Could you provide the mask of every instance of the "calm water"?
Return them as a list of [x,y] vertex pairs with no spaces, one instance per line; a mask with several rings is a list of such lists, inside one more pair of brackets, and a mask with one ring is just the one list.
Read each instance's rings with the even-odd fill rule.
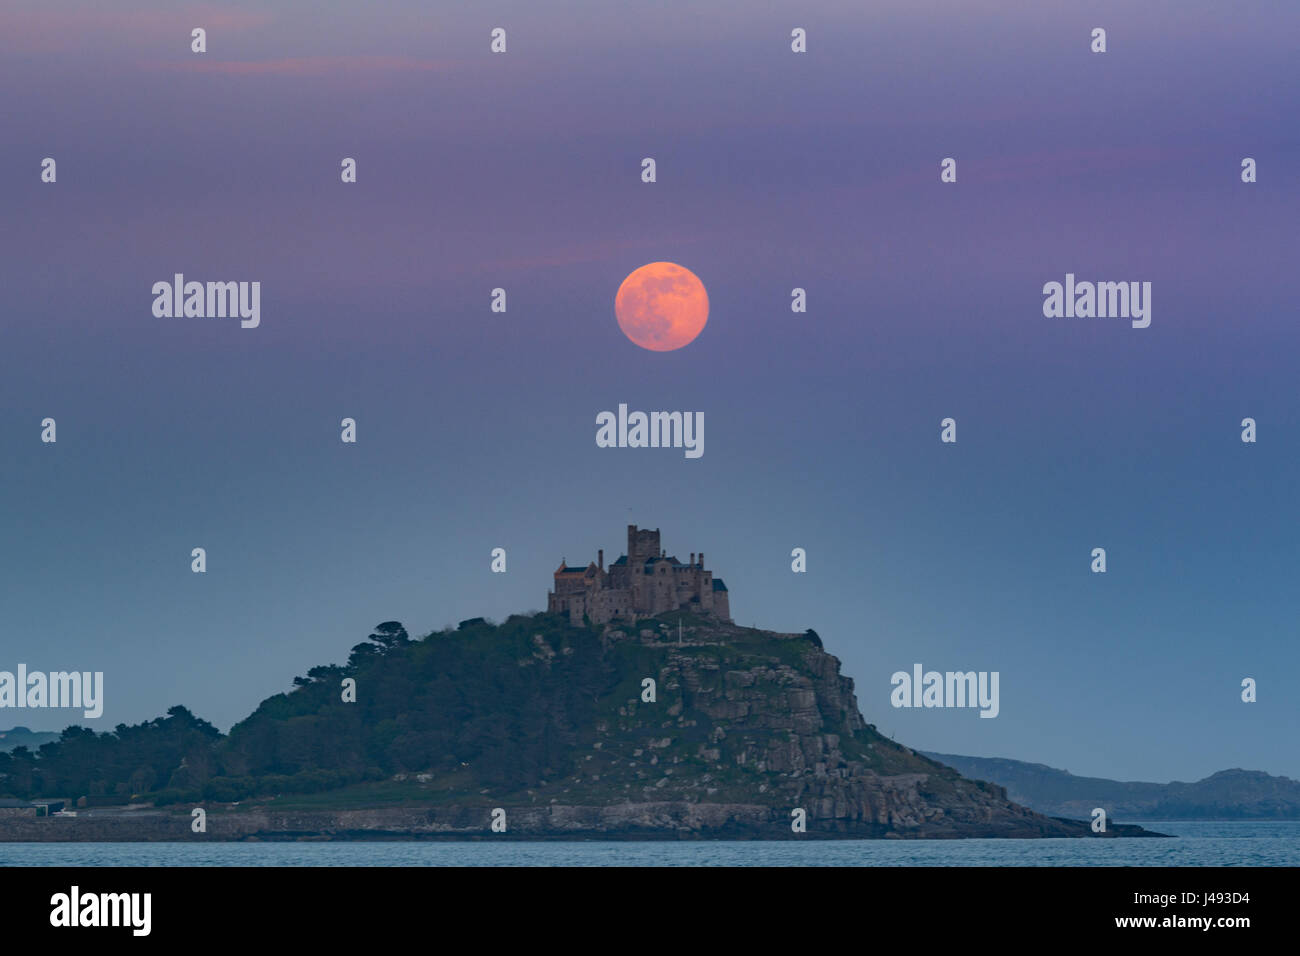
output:
[[0,844],[0,866],[83,865],[160,866],[195,865],[236,866],[701,866],[970,866],[981,865],[1104,866],[1300,865],[1300,822],[1159,822],[1145,823],[1150,830],[1176,835],[1177,839],[1097,839],[893,841],[715,842],[414,843],[410,842],[146,844]]

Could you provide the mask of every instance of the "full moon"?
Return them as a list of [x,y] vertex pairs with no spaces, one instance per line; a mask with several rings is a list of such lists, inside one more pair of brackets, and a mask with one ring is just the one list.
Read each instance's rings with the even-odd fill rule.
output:
[[675,263],[663,261],[647,264],[635,270],[623,280],[616,294],[615,311],[620,328],[631,341],[643,348],[656,351],[672,351],[688,345],[697,337],[707,322],[709,305],[706,290],[700,279],[691,271]]

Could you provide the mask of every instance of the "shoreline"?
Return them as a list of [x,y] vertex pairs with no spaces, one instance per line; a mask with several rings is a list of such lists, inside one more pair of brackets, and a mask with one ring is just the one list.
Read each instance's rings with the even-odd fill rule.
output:
[[506,807],[507,831],[491,831],[491,807],[419,807],[320,811],[207,809],[205,832],[193,832],[191,814],[152,809],[117,811],[82,811],[77,817],[10,817],[0,821],[0,843],[271,842],[387,842],[562,841],[669,842],[844,840],[1074,839],[1170,838],[1135,824],[1112,824],[1104,834],[1092,833],[1088,821],[1046,818],[997,819],[982,823],[939,821],[910,827],[846,819],[808,820],[808,832],[792,833],[788,817],[775,808],[765,806],[668,803],[595,806]]

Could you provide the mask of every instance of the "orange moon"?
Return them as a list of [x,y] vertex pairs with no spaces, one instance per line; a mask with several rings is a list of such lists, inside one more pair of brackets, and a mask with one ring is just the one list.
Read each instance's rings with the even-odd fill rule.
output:
[[698,336],[707,322],[709,306],[706,290],[700,279],[691,271],[675,263],[663,261],[647,264],[635,270],[623,280],[615,296],[615,312],[620,327],[626,336],[639,347],[654,351],[672,351],[688,345]]

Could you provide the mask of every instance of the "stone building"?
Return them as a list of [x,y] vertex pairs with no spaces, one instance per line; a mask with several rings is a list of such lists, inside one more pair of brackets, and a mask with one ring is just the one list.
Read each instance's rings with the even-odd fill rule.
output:
[[691,553],[689,563],[682,563],[676,556],[667,556],[660,543],[660,532],[628,525],[627,552],[606,568],[602,549],[597,552],[597,560],[584,567],[570,567],[563,561],[554,574],[554,589],[548,593],[548,612],[567,614],[571,622],[581,623],[584,617],[593,624],[604,624],[616,618],[631,621],[678,610],[731,621],[728,592],[725,583],[704,567],[704,553]]

